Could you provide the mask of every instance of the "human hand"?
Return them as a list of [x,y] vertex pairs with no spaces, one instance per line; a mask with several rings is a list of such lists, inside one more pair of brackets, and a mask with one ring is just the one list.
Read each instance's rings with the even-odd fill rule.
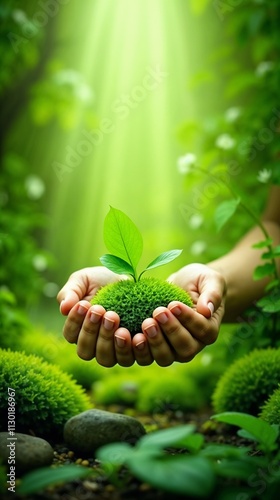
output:
[[[168,366],[175,361],[188,362],[207,345],[213,343],[217,338],[224,311],[224,305],[226,290],[225,280],[221,274],[203,264],[191,264],[184,267],[169,277],[169,281],[181,287],[189,293],[195,306],[191,308],[177,301],[171,302],[167,308],[159,307],[153,313],[153,318],[145,319],[142,325],[143,333],[135,336],[132,341],[134,346],[142,340],[142,347],[141,360],[135,349],[136,361],[140,364],[150,364],[154,359],[160,366]],[[147,356],[142,357],[145,351]]]
[[[118,363],[124,366],[131,366],[135,361],[131,346],[131,337],[129,331],[123,328],[119,328],[120,318],[114,311],[106,311],[102,306],[98,305],[91,306],[90,301],[100,287],[126,278],[126,276],[119,275],[112,272],[105,267],[99,266],[82,269],[73,273],[58,294],[57,299],[60,305],[60,310],[62,314],[67,316],[63,329],[63,335],[69,343],[77,343],[77,355],[86,361],[96,357],[98,363],[104,366],[110,367]],[[117,337],[119,330],[121,337]],[[117,345],[121,343],[121,349]],[[126,344],[125,349],[122,343]]]

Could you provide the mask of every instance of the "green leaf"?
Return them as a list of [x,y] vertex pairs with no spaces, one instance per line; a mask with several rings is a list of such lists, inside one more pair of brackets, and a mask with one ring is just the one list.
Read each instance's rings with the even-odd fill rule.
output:
[[252,248],[260,249],[266,247],[267,247],[273,243],[273,240],[270,238],[267,239],[252,245]]
[[197,453],[202,447],[204,443],[204,436],[200,433],[195,433],[186,437],[182,442],[182,446],[187,449],[190,453]]
[[134,270],[132,266],[129,263],[122,259],[114,255],[109,254],[105,254],[99,258],[102,264],[112,271],[118,274],[126,274],[134,276]]
[[262,259],[272,259],[280,256],[280,246],[276,246],[276,247],[271,249],[271,251],[267,252],[262,255]]
[[273,289],[274,288],[278,287],[280,284],[280,280],[278,279],[276,279],[271,281],[267,284],[269,285],[266,285],[265,290],[267,292]]
[[264,297],[258,301],[257,304],[262,310],[264,312],[271,313],[275,313],[280,311],[280,298],[276,299],[275,297]]
[[121,211],[110,206],[110,210],[104,220],[104,241],[107,248],[111,253],[124,260],[129,263],[135,272],[138,263],[142,254],[143,248],[143,240],[141,234],[136,226],[128,216]]
[[237,426],[243,429],[248,432],[260,443],[267,449],[272,449],[275,443],[278,436],[278,430],[270,425],[265,421],[251,415],[245,413],[235,412],[225,412],[212,416],[211,418],[222,422]]
[[55,469],[48,467],[41,468],[37,470],[31,472],[22,477],[20,484],[17,488],[17,492],[22,495],[32,494],[41,490],[49,486],[57,483],[71,481],[84,477],[88,475],[93,474],[93,470],[88,468],[83,467],[76,465],[64,465],[66,466],[59,467]]
[[144,449],[152,447],[163,449],[169,447],[176,447],[177,445],[181,446],[184,441],[184,439],[195,431],[195,425],[183,425],[181,426],[177,426],[167,429],[152,432],[142,437],[137,446],[140,449]]
[[179,256],[182,252],[182,250],[175,249],[175,250],[168,251],[161,254],[148,265],[144,271],[143,270],[140,276],[146,271],[155,268],[166,264],[172,261]]
[[266,264],[259,266],[256,267],[253,274],[253,279],[256,280],[263,279],[263,278],[271,275],[274,274],[275,270],[275,268],[273,264],[271,263],[266,263]]
[[228,201],[225,201],[218,206],[215,213],[215,219],[217,230],[219,231],[231,217],[232,217],[240,203],[240,198],[236,198]]
[[128,443],[124,443],[120,442],[121,443],[114,443],[103,446],[97,450],[95,454],[97,459],[102,462],[109,463],[115,465],[119,465],[124,464],[127,459],[134,453],[134,448],[130,445]]
[[127,465],[132,473],[141,480],[146,482],[156,488],[173,493],[195,496],[207,496],[212,492],[215,480],[213,469],[209,461],[203,457],[183,455],[171,455],[149,456],[142,460],[136,455],[131,459]]

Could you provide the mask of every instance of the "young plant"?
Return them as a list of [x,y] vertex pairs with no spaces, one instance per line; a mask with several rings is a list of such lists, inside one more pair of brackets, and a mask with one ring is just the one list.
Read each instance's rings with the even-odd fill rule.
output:
[[132,336],[141,331],[141,326],[144,319],[152,316],[153,311],[160,306],[166,307],[172,301],[179,301],[191,307],[192,301],[188,293],[175,285],[162,280],[151,277],[143,279],[142,275],[147,271],[166,264],[172,261],[181,254],[182,250],[173,250],[162,253],[156,258],[143,270],[138,275],[137,268],[143,249],[143,241],[141,233],[129,217],[120,210],[110,207],[110,211],[105,218],[104,225],[104,241],[107,248],[111,253],[103,255],[100,259],[102,264],[115,273],[128,276],[130,279],[121,280],[116,283],[110,284],[100,289],[91,301],[92,304],[100,304],[107,310],[112,310],[118,313],[120,317],[120,326],[128,329]]

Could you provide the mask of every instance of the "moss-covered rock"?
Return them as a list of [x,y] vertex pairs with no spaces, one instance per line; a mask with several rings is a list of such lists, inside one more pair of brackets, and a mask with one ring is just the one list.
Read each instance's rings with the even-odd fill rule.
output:
[[267,421],[271,424],[275,424],[280,425],[280,384],[277,389],[273,392],[265,403],[261,408],[260,418],[261,418]]
[[227,411],[238,411],[258,415],[260,408],[272,393],[278,386],[280,379],[280,349],[267,348],[269,349],[256,349],[247,355],[235,361],[219,380],[215,389],[212,400],[215,413]]
[[28,356],[21,352],[13,352],[0,349],[0,431],[7,431],[7,413],[9,393],[8,388],[14,392],[16,432],[27,432],[32,431],[38,436],[52,436],[59,435],[63,430],[63,426],[69,418],[92,407],[83,388],[76,383],[70,376],[57,367],[45,362],[41,358],[32,355]]
[[107,285],[99,290],[92,300],[92,304],[101,304],[105,309],[117,312],[120,317],[120,326],[128,329],[132,336],[142,331],[141,326],[144,319],[151,317],[153,312],[156,308],[161,306],[166,307],[172,301],[179,301],[191,307],[192,301],[188,293],[179,287],[166,281],[151,277],[144,278],[136,282],[129,280],[121,281]]

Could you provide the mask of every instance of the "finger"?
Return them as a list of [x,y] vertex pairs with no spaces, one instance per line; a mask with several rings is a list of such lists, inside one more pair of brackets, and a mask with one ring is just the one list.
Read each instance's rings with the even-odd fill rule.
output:
[[[176,359],[180,361],[189,362],[203,347],[202,342],[193,337],[190,331],[189,325],[193,322],[192,313],[196,313],[192,309],[186,306],[185,316],[184,317],[185,321],[182,325],[182,311],[179,316],[180,322],[168,308],[160,307],[155,310],[153,314],[154,319],[159,323],[160,327],[177,355]],[[176,303],[176,307],[178,307],[180,303]]]
[[145,336],[148,342],[150,351],[152,356],[159,366],[169,366],[175,360],[174,355],[171,349],[163,335],[161,330],[158,324],[155,320],[151,318],[146,318],[142,324],[142,329]]
[[225,292],[225,282],[223,278],[218,274],[214,273],[213,275],[210,275],[205,278],[205,282],[202,285],[196,307],[197,312],[198,312],[207,318],[210,318],[219,307],[222,303]]
[[103,316],[106,311],[102,306],[98,305],[94,305],[88,309],[78,336],[77,347],[77,355],[82,359],[87,360],[92,360],[95,356],[96,348],[96,344],[98,336],[99,330]]
[[134,336],[132,340],[132,346],[135,358],[137,363],[142,366],[147,366],[153,363],[154,360],[151,354],[149,347],[149,345],[145,336],[143,333],[139,333],[135,335]]
[[[177,321],[173,321],[171,316],[172,323],[169,323],[165,329],[163,324],[161,326],[168,337],[173,347],[177,350],[180,343],[183,334],[184,340],[188,338],[188,342],[190,350],[196,350],[200,344],[207,345],[212,344],[217,339],[219,328],[219,323],[216,317],[206,318],[198,312],[179,302],[175,301],[169,304],[167,310],[174,316]],[[170,324],[170,332],[166,332],[169,325]],[[173,327],[176,330],[174,335],[172,331]],[[157,320],[159,320],[159,316],[155,316]],[[186,337],[183,331],[186,331],[187,337]]]
[[130,333],[127,329],[123,328],[118,328],[115,332],[114,336],[115,342],[115,352],[117,363],[121,366],[128,367],[134,364],[135,360],[133,353],[131,341],[131,337]]
[[111,367],[115,365],[117,361],[115,351],[115,341],[114,336],[115,332],[119,326],[120,321],[119,317],[114,311],[108,311],[104,314],[102,322],[100,326],[99,333],[96,345],[96,359],[99,364],[106,367]]
[[71,309],[63,327],[63,334],[66,339],[69,343],[74,343],[77,341],[79,333],[86,315],[90,307],[90,303],[86,301],[80,301]]
[[69,311],[80,301],[81,297],[73,290],[69,290],[64,296],[60,303],[60,310],[61,314],[66,315],[68,315]]

